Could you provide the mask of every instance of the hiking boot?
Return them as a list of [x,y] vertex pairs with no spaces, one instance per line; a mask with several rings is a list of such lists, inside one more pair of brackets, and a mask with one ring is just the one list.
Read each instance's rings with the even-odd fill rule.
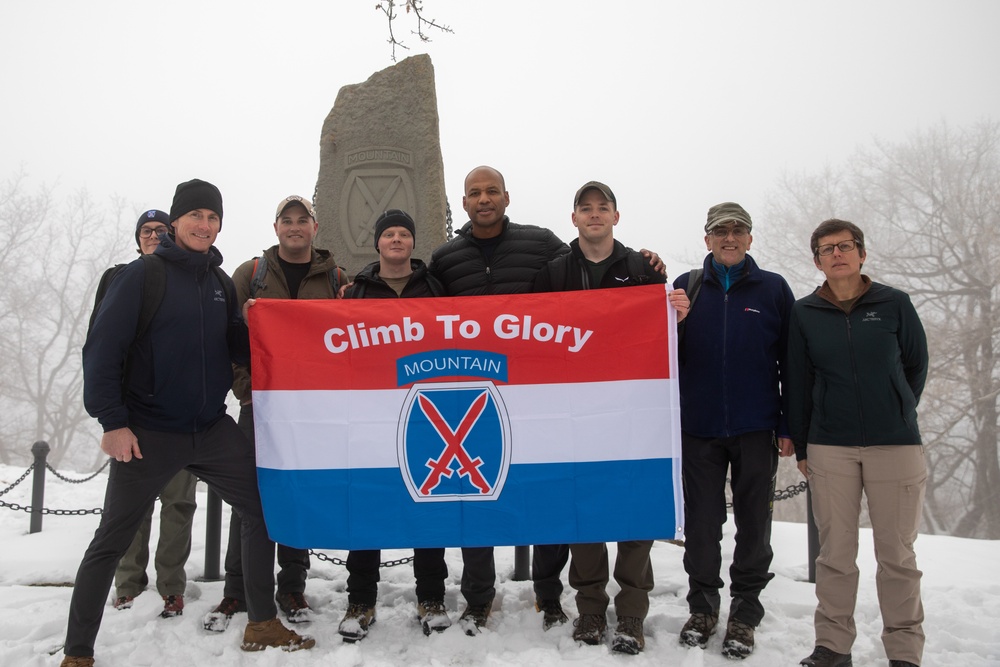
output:
[[59,667],[94,667],[95,661],[94,657],[87,657],[71,656],[65,655]]
[[603,642],[607,626],[606,617],[602,614],[581,614],[574,622],[573,640],[590,645],[598,645]]
[[312,611],[305,599],[303,593],[279,593],[276,597],[276,601],[280,609],[286,616],[289,623],[307,623],[312,621]]
[[804,665],[808,667],[853,667],[852,657],[851,654],[839,654],[823,646],[816,646],[812,654],[800,661],[799,665]]
[[301,635],[285,627],[276,617],[267,621],[255,622],[248,622],[240,648],[245,651],[261,651],[269,647],[280,648],[285,651],[293,651],[309,649],[315,646],[315,641],[311,636]]
[[491,612],[493,600],[491,598],[487,603],[480,605],[468,605],[459,618],[459,623],[467,636],[474,636],[482,631],[481,630],[486,624]]
[[705,649],[710,638],[715,632],[718,621],[718,614],[698,613],[692,613],[682,629],[680,635],[680,642],[691,647],[698,647]]
[[121,610],[132,609],[134,601],[134,596],[118,596],[113,603],[114,609]]
[[172,618],[183,614],[184,600],[182,595],[171,595],[167,596],[162,596],[164,603],[164,607],[160,614],[161,618]]
[[231,597],[224,597],[217,607],[203,617],[203,627],[206,631],[222,633],[226,630],[230,621],[235,613],[246,612],[247,608],[245,602]]
[[744,659],[751,654],[754,648],[754,628],[751,626],[738,620],[730,619],[728,622],[723,644],[722,653],[723,656],[730,659]]
[[889,660],[889,667],[920,667],[914,663],[906,661],[900,660]]
[[644,649],[643,620],[637,617],[619,617],[615,632],[612,641],[611,651],[617,653],[632,655],[636,655]]
[[564,624],[568,622],[568,618],[564,612],[558,599],[543,600],[536,598],[536,602],[535,607],[537,612],[543,612],[543,630],[546,631],[555,626]]
[[437,599],[432,599],[423,601],[418,603],[418,616],[424,634],[429,636],[432,632],[442,632],[452,625],[443,600]]
[[368,633],[370,626],[375,623],[375,606],[351,603],[348,607],[344,617],[340,623],[338,629],[339,634],[343,637],[343,642],[353,643],[363,639]]

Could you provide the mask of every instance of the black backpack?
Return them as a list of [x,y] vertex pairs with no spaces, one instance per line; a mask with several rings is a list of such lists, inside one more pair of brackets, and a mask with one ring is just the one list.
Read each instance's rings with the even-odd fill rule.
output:
[[[166,280],[164,260],[160,257],[153,254],[146,254],[141,256],[144,266],[144,278],[142,288],[140,313],[134,341],[140,339],[147,331],[163,299],[166,289]],[[119,264],[106,270],[99,282],[95,295],[95,302],[88,326],[88,338],[99,308],[113,279],[127,264]],[[232,313],[232,308],[236,301],[235,293],[225,273],[217,266],[212,266],[213,271],[224,289],[228,312]]]

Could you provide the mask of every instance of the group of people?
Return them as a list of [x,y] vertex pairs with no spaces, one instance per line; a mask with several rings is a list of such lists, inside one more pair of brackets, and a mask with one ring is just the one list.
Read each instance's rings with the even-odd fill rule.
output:
[[[258,298],[366,298],[457,296],[577,290],[667,283],[663,264],[655,253],[631,250],[613,237],[621,215],[612,189],[597,180],[586,183],[574,195],[572,220],[579,237],[567,245],[545,228],[514,223],[505,215],[510,198],[501,172],[484,165],[467,174],[462,204],[470,220],[425,263],[412,256],[417,224],[405,210],[384,211],[375,222],[376,261],[361,269],[349,285],[329,252],[312,246],[319,228],[311,202],[295,195],[279,202],[273,226],[279,243],[226,277],[214,243],[222,224],[222,197],[215,185],[195,179],[178,185],[169,214],[150,210],[137,222],[136,241],[149,258],[122,267],[101,300],[84,350],[85,404],[104,429],[101,448],[113,458],[102,521],[80,565],[70,611],[63,667],[91,667],[106,592],[116,577],[115,607],[124,608],[146,587],[149,514],[158,494],[163,504],[157,587],[164,600],[164,617],[183,613],[183,562],[190,548],[190,473],[209,484],[233,507],[223,600],[203,621],[207,630],[224,631],[235,612],[248,612],[242,649],[309,649],[316,643],[278,621],[275,600],[292,624],[311,620],[304,593],[309,553],[278,545],[278,591],[273,590],[275,545],[267,538],[256,481],[246,312]],[[749,254],[754,222],[740,205],[730,202],[711,207],[704,227],[707,255],[701,268],[681,275],[666,292],[680,322],[678,348],[689,616],[678,637],[687,646],[706,648],[720,621],[722,527],[727,518],[725,484],[730,475],[737,542],[730,571],[731,599],[721,653],[742,660],[754,650],[754,631],[765,615],[760,595],[769,580],[771,511],[778,457],[795,455],[811,486],[821,545],[817,568],[816,649],[800,664],[821,667],[850,666],[858,576],[855,564],[861,492],[867,495],[875,535],[884,646],[892,666],[920,665],[923,641],[919,578],[913,550],[926,476],[915,411],[927,370],[927,350],[921,323],[906,295],[860,274],[865,255],[864,233],[849,221],[827,220],[811,238],[814,262],[828,280],[813,294],[797,302],[783,277],[760,268]],[[607,642],[610,568],[606,544],[535,545],[532,562],[533,587],[544,630],[566,623],[561,574],[567,563],[578,614],[571,635],[581,643],[599,645]],[[619,542],[613,575],[621,590],[614,599],[617,623],[609,644],[616,653],[637,654],[646,646],[643,628],[653,583],[649,540]],[[363,639],[375,621],[380,552],[368,549],[348,554],[348,609],[338,629],[345,642]],[[461,629],[473,636],[488,623],[495,594],[495,565],[492,547],[463,548]],[[447,573],[443,549],[416,549],[414,557],[418,617],[425,635],[451,626],[444,598]],[[224,410],[229,388],[241,402],[238,425]],[[150,287],[149,270],[165,271],[167,290]],[[159,303],[147,328],[142,305],[152,297]],[[183,508],[184,517],[166,519],[173,504]]]

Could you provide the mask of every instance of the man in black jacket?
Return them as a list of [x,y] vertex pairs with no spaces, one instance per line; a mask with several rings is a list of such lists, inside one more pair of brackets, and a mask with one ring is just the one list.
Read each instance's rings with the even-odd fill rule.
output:
[[[463,206],[470,219],[457,233],[456,237],[439,247],[431,254],[430,273],[440,280],[449,296],[530,293],[537,272],[551,260],[569,252],[569,247],[546,228],[512,223],[504,213],[510,201],[502,174],[492,167],[481,166],[472,170],[465,179]],[[487,623],[495,593],[495,565],[492,546],[462,549],[464,565],[461,588],[468,605],[460,620],[467,634],[473,635]],[[559,600],[562,589],[560,574],[568,559],[568,545],[539,545],[534,548],[532,571],[537,609],[543,612],[543,628],[567,622]],[[641,251],[658,272],[664,269],[656,253]]]
[[213,245],[222,224],[222,196],[214,185],[197,179],[177,185],[170,213],[173,236],[165,237],[152,255],[163,263],[166,285],[157,311],[143,332],[136,331],[142,306],[146,261],[137,260],[118,273],[103,300],[83,350],[85,406],[105,429],[100,448],[113,459],[101,522],[81,564],[72,596],[63,667],[92,667],[95,640],[115,568],[160,489],[183,468],[209,483],[241,515],[249,622],[240,648],[254,652],[270,646],[291,650],[311,648],[316,642],[286,629],[276,617],[273,571],[274,543],[268,539],[258,492],[255,459],[236,423],[226,413],[225,398],[232,384],[231,361],[246,362],[249,352],[248,333],[234,302],[232,281],[217,269],[223,258]]
[[[666,277],[651,267],[640,254],[614,239],[613,231],[620,218],[616,198],[609,186],[590,180],[575,193],[572,220],[580,235],[570,243],[570,252],[551,261],[539,271],[534,282],[534,291],[541,292],[621,287],[649,284],[665,284]],[[614,600],[618,622],[612,644],[612,652],[636,654],[644,648],[643,622],[648,611],[648,595],[653,586],[653,575],[650,560],[651,539],[618,542],[618,551],[614,575],[621,589]],[[576,602],[580,616],[575,623],[573,639],[592,645],[603,644],[607,623],[605,614],[610,600],[606,590],[609,579],[608,551],[605,543],[570,544],[572,556],[569,575],[570,585],[577,591]],[[688,299],[683,289],[670,292],[669,301],[677,309],[680,320],[688,311]]]
[[[470,219],[458,232],[456,236],[433,252],[429,271],[443,284],[448,296],[465,296],[530,292],[536,272],[550,260],[568,252],[569,248],[548,229],[511,222],[504,212],[510,200],[502,174],[494,168],[480,165],[466,176],[463,206]],[[460,589],[468,605],[459,620],[467,634],[474,635],[487,623],[495,593],[495,566],[493,547],[464,547],[462,551],[464,566]],[[545,612],[544,627],[567,621],[559,602],[560,583],[558,575],[568,559],[568,546],[536,547],[532,568],[539,608]],[[544,588],[556,588],[554,596],[546,596],[544,608],[538,590],[540,585]]]

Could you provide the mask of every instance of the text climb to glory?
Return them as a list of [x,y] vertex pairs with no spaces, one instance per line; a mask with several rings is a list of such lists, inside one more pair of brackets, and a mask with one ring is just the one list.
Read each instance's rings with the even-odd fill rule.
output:
[[[413,321],[410,317],[403,317],[402,323],[374,326],[368,326],[363,322],[349,324],[344,327],[332,327],[326,331],[323,338],[326,349],[335,354],[348,350],[406,342],[421,341],[425,335],[425,326],[420,322]],[[569,352],[579,352],[592,335],[593,331],[567,325],[544,322],[534,322],[531,315],[520,317],[510,314],[501,314],[494,319],[492,329],[497,338],[507,340],[517,339],[566,345]],[[483,329],[477,320],[462,320],[460,315],[439,315],[435,318],[442,328],[442,335],[445,340],[453,340],[457,337],[469,340],[478,338]]]

